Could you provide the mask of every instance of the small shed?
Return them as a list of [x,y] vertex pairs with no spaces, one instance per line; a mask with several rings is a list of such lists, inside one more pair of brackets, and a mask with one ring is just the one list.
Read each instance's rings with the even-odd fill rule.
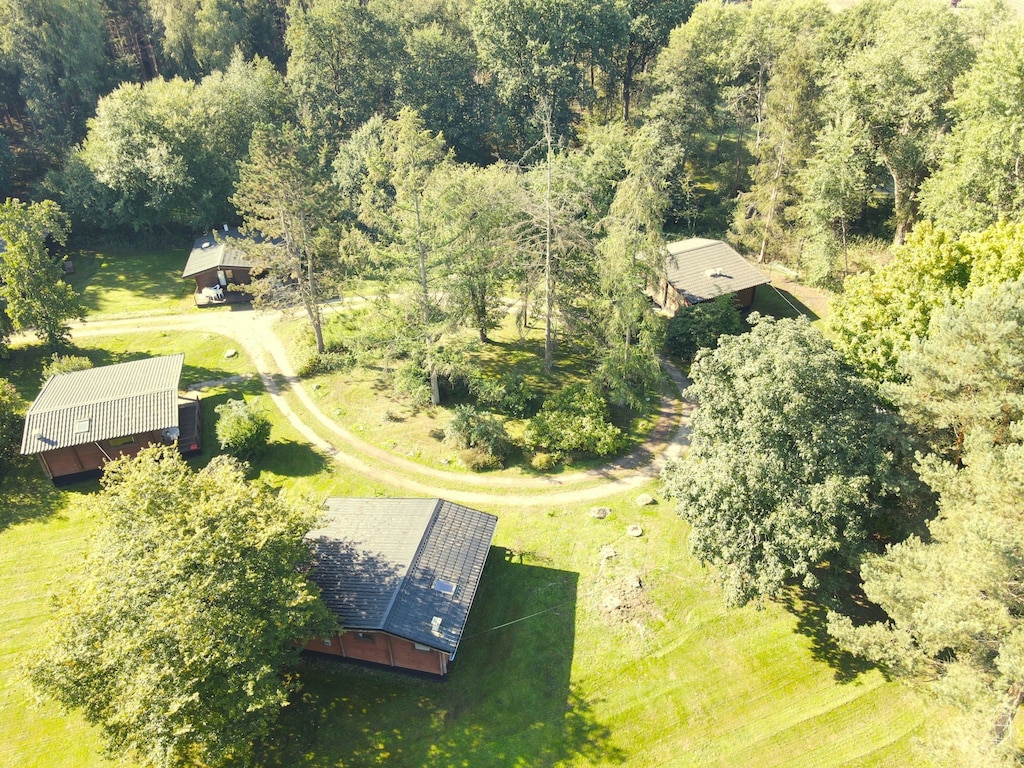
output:
[[306,536],[313,553],[313,576],[325,601],[343,629],[337,634],[308,642],[306,649],[368,664],[408,670],[444,677],[456,655],[494,535],[497,517],[441,499],[331,498],[325,500],[323,525]]
[[176,442],[184,455],[200,450],[201,412],[199,401],[181,396],[178,390],[184,355],[180,353],[53,375],[46,382],[27,412],[20,453],[24,455],[36,455],[47,476],[57,484],[98,476],[106,462],[123,455],[134,455],[149,445]]
[[193,278],[196,284],[194,298],[197,306],[247,301],[251,300],[251,295],[243,291],[228,291],[228,285],[243,286],[252,283],[252,266],[242,246],[247,241],[237,229],[225,225],[221,231],[201,236],[195,240],[182,275],[182,279]]
[[724,295],[732,295],[739,307],[748,307],[753,303],[756,287],[770,283],[764,274],[723,241],[700,238],[693,238],[668,244],[664,272],[656,289],[650,292],[653,299],[662,309],[664,314],[673,315],[681,307],[712,300]]

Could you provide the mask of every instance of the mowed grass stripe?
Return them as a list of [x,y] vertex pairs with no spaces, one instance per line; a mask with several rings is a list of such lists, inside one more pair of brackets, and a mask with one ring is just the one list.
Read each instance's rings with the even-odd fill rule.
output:
[[751,765],[756,763],[761,768],[776,766],[840,766],[865,760],[874,765],[920,765],[920,756],[911,754],[911,739],[923,723],[922,711],[910,691],[879,681],[876,685],[860,691],[846,702],[795,722],[767,738],[753,739],[742,748],[723,756],[722,765]]
[[[772,765],[838,765],[873,754],[867,765],[905,761],[907,734],[917,729],[923,717],[905,689],[887,682],[877,670],[861,674],[851,683],[837,684],[832,667],[812,657],[808,639],[794,632],[797,619],[772,604],[763,611],[724,611],[678,628],[679,636],[671,639],[651,657],[601,671],[583,684],[602,705],[595,706],[600,721],[614,723],[616,743],[644,744],[644,754],[634,756],[630,765],[747,765],[764,763]],[[692,604],[691,622],[702,607],[715,614],[715,606]],[[888,708],[899,709],[900,717],[888,717]],[[633,695],[623,698],[623,686],[633,689]],[[659,634],[672,633],[672,626],[665,626]],[[710,588],[705,600],[715,595]],[[894,751],[904,756],[893,758]]]
[[110,765],[100,754],[101,744],[97,734],[76,715],[67,715],[51,702],[38,700],[27,679],[26,670],[37,650],[48,642],[47,620],[50,614],[50,599],[67,577],[67,567],[84,553],[92,523],[80,499],[68,493],[69,505],[58,517],[18,524],[0,532],[0,636],[0,734],[0,768],[72,768]]

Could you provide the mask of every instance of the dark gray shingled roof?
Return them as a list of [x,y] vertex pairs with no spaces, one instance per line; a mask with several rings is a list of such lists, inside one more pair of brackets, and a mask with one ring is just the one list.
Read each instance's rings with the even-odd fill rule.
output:
[[178,386],[185,354],[180,353],[55,375],[46,382],[26,415],[21,452],[24,456],[64,447],[170,428],[178,427]]
[[[497,517],[440,499],[330,498],[325,502],[325,525],[307,535],[314,553],[314,578],[321,589],[323,599],[348,630],[381,630],[453,654],[457,650],[493,538]],[[441,591],[454,584],[454,592]]]
[[666,277],[669,283],[691,303],[709,300],[770,282],[766,276],[723,241],[699,238],[694,238],[667,245]]
[[237,228],[229,228],[218,232],[202,236],[196,239],[181,278],[187,278],[214,268],[219,269],[246,268],[252,266],[243,251],[231,242],[242,237]]

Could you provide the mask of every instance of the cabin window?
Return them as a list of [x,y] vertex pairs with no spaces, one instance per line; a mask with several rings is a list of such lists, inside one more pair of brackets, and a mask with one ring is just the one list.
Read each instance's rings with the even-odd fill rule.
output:
[[324,646],[329,647],[332,645],[332,641],[329,639],[323,639],[323,642]]
[[225,274],[226,278],[230,280],[233,279],[233,270],[227,269],[226,271],[225,269]]
[[362,642],[372,643],[375,642],[375,636],[373,633],[365,632],[356,632],[356,639]]
[[414,649],[418,651],[425,652],[429,652],[433,650],[431,647],[414,641]]
[[113,438],[108,441],[108,445],[111,447],[119,447],[134,444],[135,440],[134,436],[124,436],[122,437]]

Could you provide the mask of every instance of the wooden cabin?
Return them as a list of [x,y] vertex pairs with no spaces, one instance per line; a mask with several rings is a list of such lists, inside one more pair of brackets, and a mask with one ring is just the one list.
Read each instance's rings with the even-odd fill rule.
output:
[[757,287],[769,283],[768,277],[723,241],[700,238],[692,238],[668,244],[664,271],[656,287],[649,288],[647,292],[665,315],[673,316],[679,308],[729,295],[733,296],[738,306],[744,308],[752,305]]
[[251,264],[241,246],[246,240],[237,229],[224,225],[222,230],[196,238],[182,275],[182,279],[193,278],[196,285],[194,299],[197,306],[244,302],[251,301],[251,295],[244,291],[229,291],[228,286],[243,286],[251,284],[253,277]]
[[456,655],[494,535],[497,517],[440,499],[328,498],[324,504],[324,526],[309,533],[306,538],[312,548],[314,563],[313,577],[343,630],[331,636],[310,641],[305,649],[357,662],[444,677]]
[[178,390],[184,355],[176,354],[53,375],[43,386],[26,415],[21,454],[36,456],[47,476],[57,485],[100,475],[107,461],[121,456],[137,454],[142,448],[159,443],[175,443],[185,455],[200,451],[201,409],[198,399],[187,399]]

